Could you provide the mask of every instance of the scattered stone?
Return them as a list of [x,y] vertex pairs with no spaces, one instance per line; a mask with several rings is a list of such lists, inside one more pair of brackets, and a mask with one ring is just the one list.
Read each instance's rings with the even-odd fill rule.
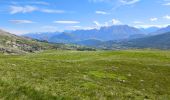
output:
[[15,67],[16,65],[17,64],[13,64],[11,65]]
[[129,74],[127,75],[130,77],[133,75]]
[[140,80],[140,82],[144,82],[144,80]]

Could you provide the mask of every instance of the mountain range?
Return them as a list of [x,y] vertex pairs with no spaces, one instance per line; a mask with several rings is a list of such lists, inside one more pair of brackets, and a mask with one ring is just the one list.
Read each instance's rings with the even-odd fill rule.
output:
[[35,33],[25,34],[24,36],[36,39],[45,40],[56,43],[57,42],[65,42],[63,43],[69,42],[67,43],[78,41],[86,40],[91,39],[95,39],[104,41],[115,40],[119,40],[130,39],[140,37],[145,35],[146,34],[139,29],[132,27],[131,27],[127,25],[114,25],[116,26],[102,27],[99,29],[83,30],[77,30],[69,32],[65,33],[67,32],[60,33],[56,32],[49,34],[50,33],[45,34],[43,33],[39,34]]
[[[168,26],[164,28],[151,27],[149,28],[137,28],[126,25],[113,25],[115,26],[103,27],[99,28],[101,29],[82,30],[78,30],[66,32],[61,32],[63,33],[58,32],[50,33],[30,34],[26,34],[23,36],[41,40],[45,40],[49,42],[56,43],[79,44],[77,45],[79,45],[92,47],[106,49],[117,49],[136,48],[150,48],[148,47],[155,48],[161,48],[159,49],[166,48],[164,49],[169,48],[168,45],[169,41],[166,36],[170,36],[168,35],[167,35],[170,30],[170,26]],[[166,42],[167,40],[167,44]],[[148,45],[147,43],[148,41]],[[157,47],[156,45],[157,43]]]

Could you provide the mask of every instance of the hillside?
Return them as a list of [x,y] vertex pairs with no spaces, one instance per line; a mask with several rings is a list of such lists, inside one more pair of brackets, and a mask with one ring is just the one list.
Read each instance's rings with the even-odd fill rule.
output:
[[150,34],[155,32],[161,29],[162,28],[156,27],[149,27],[147,28],[139,28],[140,30],[147,34]]
[[12,53],[21,54],[30,52],[34,52],[44,50],[54,49],[71,50],[94,50],[91,48],[83,47],[74,45],[70,45],[62,44],[58,43],[54,44],[47,43],[46,41],[39,41],[31,39],[18,36],[12,34],[4,31],[0,30],[0,52],[7,53]]
[[61,34],[61,32],[39,32],[35,33],[28,33],[23,35],[24,37],[28,37],[39,40],[44,40],[48,41],[49,40],[56,35]]
[[60,34],[54,35],[50,38],[49,39],[48,41],[54,43],[73,43],[71,42],[76,41],[76,37],[75,39],[74,35],[67,33],[64,32]]
[[153,36],[151,36],[143,38],[131,40],[125,43],[124,44],[131,47],[140,48],[149,48],[164,49],[170,49],[170,32],[162,34],[157,35]]
[[170,24],[169,26],[162,28],[161,28],[158,30],[154,32],[150,33],[150,35],[157,35],[165,33],[170,32]]
[[101,44],[102,42],[103,44],[103,41],[94,39],[87,39],[89,40],[78,41],[73,43],[80,45],[92,47],[96,47],[96,46]]
[[0,50],[1,52],[12,53],[21,53],[32,52],[48,49],[52,49],[56,47],[54,45],[43,42],[38,41],[22,37],[17,36],[7,32],[0,30]]

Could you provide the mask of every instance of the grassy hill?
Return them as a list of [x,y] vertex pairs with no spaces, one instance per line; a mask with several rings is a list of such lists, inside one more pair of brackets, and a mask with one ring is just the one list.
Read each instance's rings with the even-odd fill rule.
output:
[[0,50],[1,52],[14,53],[22,53],[31,52],[43,50],[55,48],[55,46],[54,45],[43,42],[41,42],[34,40],[30,39],[17,36],[4,31],[0,30]]
[[135,50],[133,51],[98,51],[94,52],[66,51],[47,51],[39,53],[34,53],[22,56],[10,55],[4,55],[0,54],[0,99],[7,100],[69,100],[78,100],[82,99],[87,100],[115,100],[168,100],[170,99],[170,51],[155,51]]

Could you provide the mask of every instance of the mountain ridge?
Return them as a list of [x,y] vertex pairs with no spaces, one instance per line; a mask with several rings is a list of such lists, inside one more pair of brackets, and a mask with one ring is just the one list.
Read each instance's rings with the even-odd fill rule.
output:
[[[140,36],[145,35],[141,30],[134,27],[133,27],[126,25],[112,25],[114,26],[102,27],[99,29],[83,30],[77,30],[69,32],[64,32],[59,34],[51,34],[47,40],[48,41],[57,43],[55,42],[61,42],[61,40],[67,43],[71,42],[80,41],[91,39],[102,40],[102,41],[117,40],[129,39],[133,38],[142,37]],[[26,34],[22,36],[32,37],[30,38],[35,38],[35,37],[28,34]],[[43,37],[42,36],[41,33],[39,36]],[[67,35],[65,34],[67,33]],[[61,36],[62,34],[62,38]],[[42,40],[41,38],[40,40]]]

